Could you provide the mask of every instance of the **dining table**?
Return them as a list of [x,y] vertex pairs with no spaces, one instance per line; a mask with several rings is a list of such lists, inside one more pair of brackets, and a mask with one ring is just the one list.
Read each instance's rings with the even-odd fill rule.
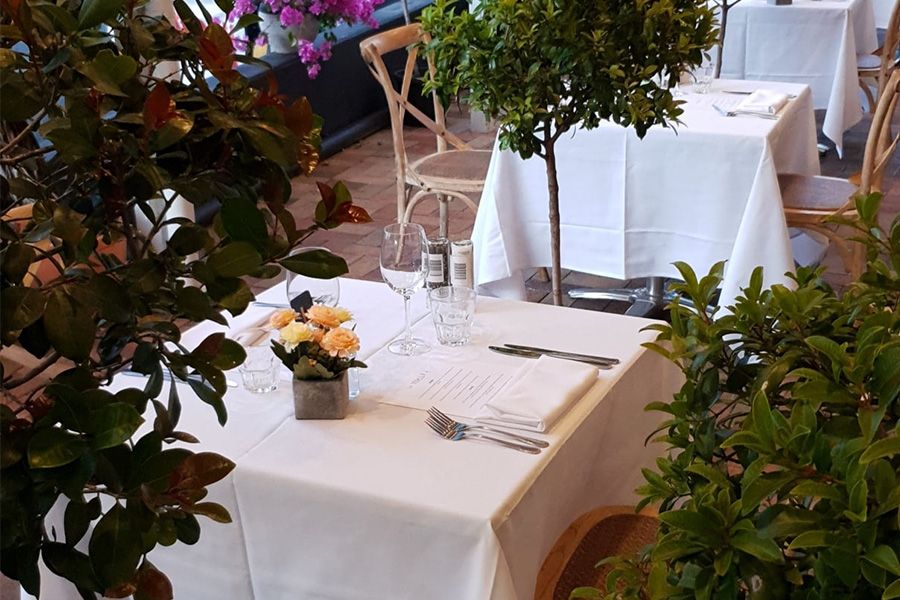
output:
[[[777,177],[778,173],[820,174],[811,88],[802,84],[714,79],[709,93],[697,93],[695,87],[680,88],[683,113],[674,127],[653,126],[641,140],[633,129],[606,122],[591,130],[578,129],[559,138],[556,149],[559,185],[562,268],[623,280],[648,277],[681,277],[673,263],[684,260],[701,276],[717,261],[726,261],[719,305],[726,306],[733,302],[757,265],[764,267],[764,284],[787,283],[795,265]],[[551,265],[546,170],[540,158],[524,159],[500,146],[497,139],[473,229],[475,279],[481,293],[518,300],[526,298],[525,275],[530,269]],[[786,95],[789,102],[775,115],[729,115],[751,92],[764,89]]]
[[[237,462],[232,474],[210,487],[208,499],[228,508],[234,522],[226,525],[204,520],[198,544],[155,548],[148,558],[172,580],[176,599],[335,599],[524,600],[532,598],[538,570],[556,539],[575,518],[598,505],[635,503],[642,468],[650,467],[665,448],[644,442],[662,420],[661,414],[643,411],[649,402],[669,400],[683,382],[679,367],[642,345],[656,338],[647,319],[479,296],[470,342],[462,347],[439,346],[422,291],[412,299],[413,332],[432,346],[430,353],[412,357],[395,356],[385,346],[403,331],[402,300],[383,283],[341,279],[340,304],[351,311],[361,343],[360,393],[344,420],[295,420],[290,375],[285,367],[276,391],[255,395],[238,386],[227,391],[228,424],[220,428],[210,407],[196,399],[189,387],[176,382],[184,406],[179,427],[201,440],[192,450],[218,452]],[[490,352],[489,344],[517,343],[618,358],[619,364],[591,375],[588,388],[546,432],[529,434],[548,443],[539,454],[524,453],[480,440],[445,440],[426,427],[423,409],[433,400],[410,392],[422,374],[450,368],[512,379],[529,359]],[[265,321],[274,308],[255,304],[224,326],[206,322],[184,332],[184,345],[191,348],[212,332],[227,331],[232,337]],[[74,586],[43,571],[43,597],[65,600],[78,597]],[[257,300],[277,304],[286,301],[283,283],[263,292]],[[137,378],[119,373],[110,384],[112,390],[143,385]],[[62,506],[56,506],[48,519],[60,529]],[[564,387],[570,382],[549,377],[542,385]]]
[[878,47],[873,0],[794,0],[788,5],[776,5],[765,0],[742,0],[729,9],[723,49],[721,77],[725,78],[791,82],[809,85],[812,91],[814,108],[826,110],[821,131],[834,143],[839,156],[843,154],[843,133],[862,119],[862,93],[858,81],[857,54],[871,54]]

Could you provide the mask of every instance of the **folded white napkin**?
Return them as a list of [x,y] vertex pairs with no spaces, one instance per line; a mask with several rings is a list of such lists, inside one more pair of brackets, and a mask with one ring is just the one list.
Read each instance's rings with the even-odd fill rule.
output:
[[538,432],[548,431],[558,419],[566,412],[573,402],[581,398],[597,381],[597,368],[586,364],[542,356],[535,360],[529,360],[517,372],[509,384],[485,405],[483,412],[476,420],[501,426]]
[[776,114],[788,103],[788,96],[783,93],[771,90],[763,89],[758,89],[741,101],[735,109],[736,112],[763,114]]

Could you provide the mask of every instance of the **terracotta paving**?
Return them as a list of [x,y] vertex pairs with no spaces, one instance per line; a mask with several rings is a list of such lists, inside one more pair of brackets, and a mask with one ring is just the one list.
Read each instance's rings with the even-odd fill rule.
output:
[[[381,281],[379,269],[380,228],[396,219],[396,196],[394,159],[390,130],[385,129],[322,161],[312,178],[297,178],[294,183],[295,200],[290,208],[300,224],[308,221],[317,199],[314,178],[331,184],[342,181],[348,186],[356,203],[366,208],[374,219],[374,223],[358,225],[349,224],[332,231],[318,232],[309,238],[307,245],[324,246],[344,257],[350,266],[350,277]],[[822,175],[846,177],[860,169],[870,119],[866,118],[845,134],[845,157],[841,161],[832,150],[822,160]],[[495,135],[493,131],[478,134],[470,130],[468,117],[463,108],[452,107],[448,115],[451,129],[475,148],[492,148]],[[888,175],[881,219],[887,224],[900,210],[900,186],[891,184],[900,179],[900,152],[893,158]],[[563,282],[565,288],[580,287],[633,287],[641,284],[642,280],[625,282],[566,270]],[[409,156],[414,159],[434,150],[434,136],[425,128],[407,128],[405,133]],[[450,239],[461,239],[469,236],[475,216],[459,202],[451,204]],[[423,225],[430,234],[436,232],[438,224],[437,204],[426,200],[416,210],[415,221]],[[622,313],[629,307],[625,303],[566,299],[567,304],[583,308]],[[532,273],[527,283],[529,301],[549,302],[550,285]],[[824,261],[828,269],[827,278],[834,286],[845,284],[846,277],[835,252],[829,251]],[[817,121],[821,125],[823,114],[817,113]],[[265,282],[259,282],[257,290],[266,286]]]

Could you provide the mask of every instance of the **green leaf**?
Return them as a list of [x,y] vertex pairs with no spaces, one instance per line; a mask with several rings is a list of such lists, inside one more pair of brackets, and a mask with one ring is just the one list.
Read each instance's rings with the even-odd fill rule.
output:
[[207,263],[208,267],[221,277],[241,277],[249,274],[258,268],[262,263],[262,258],[254,247],[247,242],[237,241],[228,244],[208,258]]
[[896,576],[900,577],[900,562],[894,550],[889,546],[883,544],[877,546],[863,556],[863,559],[889,572]]
[[780,548],[773,540],[759,537],[756,531],[740,531],[731,538],[731,543],[735,548],[766,562],[782,563],[784,559]]
[[900,597],[900,579],[897,579],[886,588],[882,596],[882,600],[892,600]]
[[681,509],[672,511],[663,512],[659,514],[659,520],[671,527],[687,532],[694,536],[711,543],[719,542],[720,538],[714,524],[705,517],[696,512],[691,511],[687,509]]
[[87,359],[94,344],[96,325],[90,311],[83,307],[76,307],[73,299],[60,290],[62,288],[57,288],[50,294],[44,314],[44,328],[48,339],[55,349],[63,356],[76,361]]
[[870,445],[862,454],[859,459],[860,464],[867,464],[879,458],[892,457],[900,452],[900,435],[893,436],[879,440]]
[[31,439],[28,446],[28,460],[31,467],[37,469],[52,468],[68,464],[77,459],[87,450],[87,444],[81,437],[59,428],[54,427],[39,430]]
[[41,552],[43,560],[47,567],[55,574],[70,581],[78,587],[83,589],[90,590],[96,589],[99,585],[90,561],[89,557],[67,544],[51,542],[44,542]]
[[78,70],[93,81],[95,88],[106,94],[125,97],[127,95],[119,86],[133,77],[137,70],[137,62],[129,56],[114,54],[110,49],[104,49],[99,52],[92,61],[81,66]]
[[227,476],[235,467],[234,462],[220,455],[210,452],[200,452],[186,457],[174,470],[171,478],[172,486],[185,490],[202,488],[217,482]]
[[208,404],[214,408],[219,424],[223,426],[227,423],[227,411],[221,396],[213,389],[202,382],[194,379],[189,379],[188,384],[200,400]]
[[84,0],[81,6],[78,17],[78,25],[81,30],[90,29],[116,16],[124,4],[124,0]]
[[[35,288],[15,286],[3,289],[0,299],[0,315],[2,315],[2,325],[4,341],[11,343],[15,338],[17,332],[38,320],[44,312],[45,306],[45,296]],[[12,338],[8,337],[8,331]]]
[[231,523],[232,521],[231,517],[226,508],[219,504],[211,502],[199,502],[190,507],[190,512],[194,514],[202,515],[207,517],[214,521],[221,523]]
[[106,589],[122,583],[132,580],[143,552],[139,529],[133,525],[124,507],[115,503],[96,525],[92,534],[89,545],[90,560],[94,570]]
[[298,253],[281,260],[280,264],[290,271],[297,274],[312,278],[329,279],[348,273],[349,269],[344,259],[325,250],[311,250]]
[[2,256],[2,264],[0,264],[0,269],[5,276],[10,280],[14,282],[20,282],[26,274],[28,270],[35,258],[35,251],[31,246],[21,243],[13,243],[8,246]]
[[168,249],[181,256],[187,256],[201,250],[207,246],[212,240],[206,229],[193,225],[183,225],[177,229],[169,240],[167,244]]
[[94,449],[102,449],[118,445],[129,439],[144,421],[132,405],[121,402],[113,402],[102,408],[92,412],[91,417],[95,433],[91,442]]
[[788,547],[790,550],[824,547],[832,546],[830,539],[831,533],[823,530],[814,530],[801,533],[794,538]]
[[95,497],[89,502],[84,502],[73,500],[68,503],[64,515],[64,528],[66,543],[72,547],[79,542],[87,531],[90,523],[94,519],[98,518],[101,513],[101,506],[99,498]]
[[268,239],[268,232],[265,220],[262,212],[254,202],[244,197],[239,197],[223,201],[221,209],[222,222],[228,235],[234,240],[251,242],[257,249],[263,249]]

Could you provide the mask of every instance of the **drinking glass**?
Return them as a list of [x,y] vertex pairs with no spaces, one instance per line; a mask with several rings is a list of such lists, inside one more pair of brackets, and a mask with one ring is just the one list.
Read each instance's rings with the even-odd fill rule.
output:
[[277,377],[278,365],[276,357],[270,348],[266,346],[245,346],[246,358],[239,368],[244,388],[253,393],[265,393],[277,389]]
[[710,61],[700,67],[697,77],[697,81],[695,88],[696,93],[701,94],[708,94],[711,90],[714,71],[714,66]]
[[439,343],[448,346],[461,346],[467,344],[471,336],[472,323],[475,310],[475,291],[470,288],[457,286],[446,286],[429,290],[429,296],[433,321]]
[[[286,281],[287,299],[289,304],[304,292],[309,292],[314,304],[322,304],[330,306],[337,306],[340,298],[340,286],[338,278],[324,279],[314,278],[296,274],[286,269]],[[303,247],[292,252],[291,257],[309,252],[328,249],[323,247]]]
[[380,267],[383,278],[390,287],[404,298],[405,330],[403,337],[396,339],[388,345],[388,349],[395,354],[410,356],[427,352],[431,348],[422,340],[412,336],[409,311],[409,301],[415,290],[423,284],[427,273],[426,246],[426,239],[424,230],[420,225],[411,223],[395,223],[385,227],[381,246]]

